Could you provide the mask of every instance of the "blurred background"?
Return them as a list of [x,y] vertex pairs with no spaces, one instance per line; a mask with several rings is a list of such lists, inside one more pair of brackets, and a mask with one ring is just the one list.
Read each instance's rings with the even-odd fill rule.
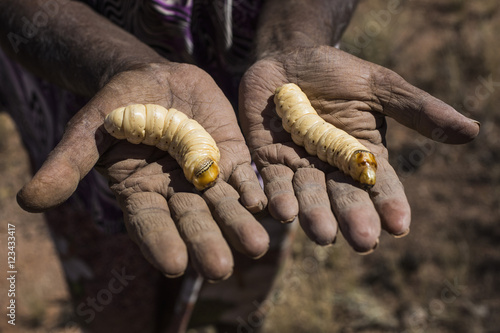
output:
[[[500,111],[500,44],[500,5],[497,0],[369,0],[361,1],[355,16],[345,34],[341,48],[357,56],[394,70],[411,83],[448,103],[465,115],[481,122],[481,132],[476,140],[464,146],[450,146],[432,142],[390,120],[387,141],[392,163],[402,180],[412,208],[412,223],[410,235],[398,240],[386,234],[381,235],[379,249],[367,256],[357,255],[340,236],[334,246],[323,248],[311,243],[300,230],[293,247],[293,255],[267,306],[270,312],[263,329],[267,332],[500,332],[500,251],[496,248],[500,241]],[[42,215],[24,213],[15,203],[15,194],[30,177],[28,160],[13,123],[5,113],[0,112],[0,239],[2,271],[7,260],[6,249],[7,223],[16,224],[17,288],[17,325],[20,332],[71,332],[71,309],[62,271]],[[8,287],[5,279],[0,279],[0,304],[3,309]],[[3,318],[0,322],[0,331],[11,329]]]

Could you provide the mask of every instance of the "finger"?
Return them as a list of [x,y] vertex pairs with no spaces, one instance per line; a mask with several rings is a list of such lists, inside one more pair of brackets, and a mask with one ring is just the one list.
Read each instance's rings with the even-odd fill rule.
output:
[[58,205],[67,200],[76,189],[79,182],[91,169],[99,159],[99,152],[107,149],[112,144],[112,138],[99,127],[103,121],[103,117],[97,112],[88,112],[80,111],[70,122],[62,139],[32,179],[19,191],[17,198],[19,205],[24,209],[31,212],[40,212]]
[[264,189],[269,201],[268,206],[269,211],[272,216],[283,223],[286,223],[294,221],[298,214],[299,208],[292,184],[292,180],[294,175],[293,171],[289,168],[283,165],[270,165],[261,169],[261,173],[264,183]]
[[263,227],[253,216],[249,211],[242,206],[238,200],[239,196],[235,189],[225,182],[218,182],[215,186],[205,191],[203,195],[209,206],[213,215],[226,238],[233,247],[238,251],[252,258],[258,258],[262,256],[266,253],[269,246],[269,236]]
[[228,182],[239,192],[241,202],[250,212],[257,213],[263,210],[267,205],[267,199],[258,179],[255,171],[250,164],[246,163],[237,166],[234,170]]
[[332,211],[327,193],[325,178],[325,174],[320,170],[313,168],[302,168],[297,170],[294,176],[293,183],[295,192],[299,205],[299,220],[303,229],[310,239],[321,245],[327,245],[333,243],[337,234],[337,223]]
[[186,244],[192,264],[199,274],[210,281],[216,281],[226,279],[232,274],[233,266],[233,260],[231,252],[208,208],[205,202],[199,195],[192,193],[175,193],[168,201],[168,203],[180,234]]
[[331,204],[343,235],[355,251],[362,253],[370,253],[376,248],[381,229],[380,220],[368,193],[357,187],[354,180],[340,171],[335,171],[327,176],[327,187],[329,194]]
[[[258,167],[262,168],[269,165],[280,165],[287,166],[293,170],[297,170],[297,169],[311,166],[313,164],[325,164],[317,158],[308,154],[304,148],[297,146],[293,141],[281,144],[267,145],[258,149],[254,150],[252,156],[255,163]],[[289,141],[291,135],[287,133]]]
[[380,217],[383,229],[397,237],[402,237],[408,234],[410,225],[411,217],[410,205],[407,200],[402,183],[399,180],[394,170],[389,164],[387,160],[383,158],[378,158],[377,181],[373,188],[369,192],[374,205]]
[[138,192],[120,200],[124,213],[125,223],[130,236],[139,246],[146,259],[155,267],[168,277],[175,277],[183,274],[187,266],[188,260],[187,249],[175,226],[174,222],[171,217],[168,205],[164,197],[158,193],[150,192]]
[[378,71],[374,75],[376,94],[383,107],[382,112],[408,127],[416,130],[420,133],[436,141],[453,144],[457,144],[469,142],[477,136],[479,132],[479,123],[464,116],[442,101],[411,85],[398,75],[391,71],[383,68]]

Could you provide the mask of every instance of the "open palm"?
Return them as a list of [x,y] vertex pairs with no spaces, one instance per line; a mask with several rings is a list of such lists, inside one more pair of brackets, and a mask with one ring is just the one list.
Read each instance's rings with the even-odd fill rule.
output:
[[[240,120],[254,159],[263,177],[271,215],[286,223],[298,217],[301,225],[310,238],[320,244],[330,244],[336,239],[337,222],[343,234],[356,251],[369,252],[377,246],[381,227],[399,237],[409,232],[410,210],[402,185],[393,169],[388,162],[388,153],[385,146],[386,116],[392,117],[401,123],[432,139],[448,143],[466,143],[478,134],[478,125],[439,100],[408,83],[392,71],[357,58],[334,48],[325,46],[297,50],[291,53],[273,55],[259,61],[250,68],[244,77],[240,89]],[[309,156],[303,148],[294,144],[289,134],[282,129],[280,119],[274,110],[273,93],[277,87],[290,82],[298,85],[310,99],[313,106],[325,120],[353,135],[375,154],[378,163],[377,184],[366,192],[353,180],[334,167],[327,165],[316,157]]]
[[[107,177],[123,211],[128,232],[140,247],[146,258],[167,276],[176,276],[182,274],[186,268],[189,257],[196,269],[207,279],[218,280],[231,275],[233,265],[232,255],[226,240],[236,249],[252,257],[258,257],[266,252],[269,240],[266,232],[249,211],[257,211],[264,208],[266,200],[250,163],[250,156],[239,128],[232,107],[215,83],[206,73],[194,66],[169,63],[150,65],[116,75],[70,122],[62,140],[36,175],[19,193],[19,200],[22,206],[30,210],[44,210],[65,201],[74,190],[82,177],[94,166]],[[181,168],[168,153],[151,146],[131,144],[125,140],[116,140],[106,133],[102,126],[105,115],[118,107],[138,103],[145,104],[152,103],[179,110],[198,121],[214,138],[221,152],[220,179],[215,186],[201,193],[195,191],[194,186],[185,179]]]

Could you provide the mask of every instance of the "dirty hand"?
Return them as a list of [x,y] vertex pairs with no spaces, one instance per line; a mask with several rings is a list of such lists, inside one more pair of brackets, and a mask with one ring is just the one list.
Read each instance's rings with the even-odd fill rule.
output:
[[[146,65],[116,74],[68,124],[63,138],[31,181],[25,185],[18,195],[19,204],[28,211],[43,211],[64,202],[75,190],[80,180],[95,166],[108,180],[124,213],[126,227],[131,238],[137,243],[145,257],[168,277],[179,276],[185,271],[189,257],[196,270],[204,277],[210,280],[218,280],[228,277],[232,272],[233,258],[226,240],[237,250],[251,257],[259,257],[267,251],[269,240],[267,233],[250,213],[262,210],[267,202],[250,163],[250,156],[239,128],[232,107],[210,76],[195,66],[165,62]],[[151,146],[131,144],[125,140],[116,140],[105,131],[102,125],[106,114],[119,107],[137,103],[144,104],[152,103],[179,110],[198,121],[215,138],[221,153],[220,178],[215,186],[201,193],[195,192],[193,185],[185,179],[181,168],[168,153]]]
[[[388,163],[388,153],[385,145],[386,115],[436,141],[454,144],[466,143],[478,135],[479,127],[477,123],[461,115],[451,107],[408,83],[397,74],[383,67],[364,61],[332,47],[323,46],[299,49],[288,53],[280,52],[269,55],[255,63],[246,73],[240,87],[240,104],[239,109],[242,128],[256,163],[264,180],[265,189],[269,202],[269,210],[273,217],[284,222],[289,222],[298,217],[301,225],[308,236],[319,244],[330,244],[335,240],[338,224],[344,236],[357,252],[369,252],[377,246],[381,228],[396,236],[403,236],[409,231],[410,219],[410,208],[404,193],[403,187],[394,170]],[[305,149],[294,144],[289,133],[285,132],[275,111],[273,96],[275,89],[286,83],[295,83],[302,89],[322,118],[352,135],[375,154],[378,164],[376,186],[365,192],[357,183],[337,169],[306,153]]]

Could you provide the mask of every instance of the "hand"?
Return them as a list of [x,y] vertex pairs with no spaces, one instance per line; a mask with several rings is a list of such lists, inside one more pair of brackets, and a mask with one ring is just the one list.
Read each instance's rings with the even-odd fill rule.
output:
[[[336,239],[337,221],[345,238],[356,251],[369,252],[377,246],[381,227],[395,236],[402,236],[409,232],[410,210],[402,185],[393,169],[388,162],[388,153],[385,145],[386,115],[434,140],[455,144],[468,142],[478,134],[479,127],[477,123],[463,116],[441,101],[414,87],[390,70],[357,58],[334,48],[324,47],[299,49],[286,54],[276,53],[257,62],[246,73],[240,86],[240,118],[243,130],[255,161],[262,175],[269,202],[269,210],[273,217],[284,222],[293,221],[298,215],[301,226],[310,238],[320,244],[330,244]],[[376,185],[369,191],[362,190],[355,181],[334,167],[327,165],[316,157],[309,156],[303,148],[294,144],[289,133],[283,130],[273,102],[273,93],[277,87],[290,82],[298,84],[311,101],[312,105],[325,120],[353,135],[376,155],[378,165]]]
[[[268,203],[250,163],[250,156],[239,128],[232,107],[216,84],[206,73],[194,66],[174,63],[147,64],[115,75],[69,123],[63,138],[34,177],[18,194],[18,201],[23,208],[30,211],[42,211],[64,202],[75,190],[79,182],[95,164],[99,171],[106,176],[124,213],[126,227],[130,236],[140,247],[145,257],[164,274],[171,277],[181,275],[186,268],[189,254],[192,263],[200,274],[210,280],[219,280],[229,276],[232,272],[233,258],[225,239],[236,249],[251,257],[259,257],[267,251],[269,240],[267,233],[248,210],[255,212],[263,209]],[[194,186],[185,179],[181,168],[168,153],[151,146],[130,144],[125,140],[116,140],[106,133],[102,126],[105,115],[118,107],[136,103],[153,103],[180,110],[196,120],[213,136],[221,152],[220,178],[216,185],[201,194],[194,192]]]

